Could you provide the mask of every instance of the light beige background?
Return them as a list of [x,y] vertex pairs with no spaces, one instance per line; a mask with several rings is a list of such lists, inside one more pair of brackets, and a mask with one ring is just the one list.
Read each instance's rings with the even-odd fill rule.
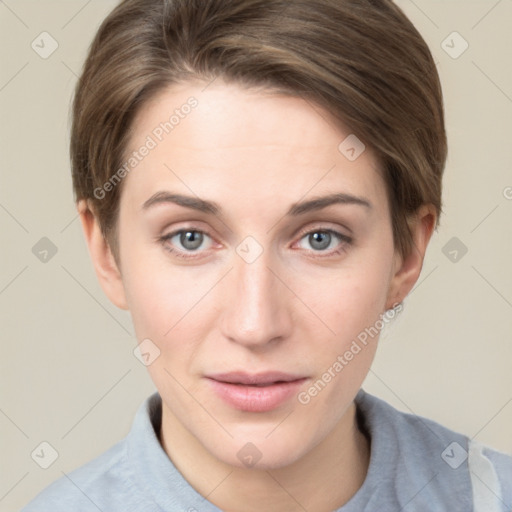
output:
[[[133,355],[135,341],[129,315],[114,308],[102,294],[92,269],[73,204],[68,157],[68,110],[71,94],[87,48],[100,22],[117,2],[104,0],[58,1],[0,0],[1,65],[0,78],[1,150],[0,216],[1,230],[0,303],[2,327],[0,418],[1,452],[0,511],[16,511],[47,484],[104,451],[128,432],[134,414],[142,400],[154,390],[144,367]],[[377,359],[364,387],[400,409],[428,417],[501,450],[512,453],[512,229],[512,34],[512,1],[400,0],[399,4],[428,41],[439,69],[444,89],[450,151],[445,180],[445,215],[430,247],[419,283],[411,294],[399,319],[383,336]],[[30,456],[43,440],[53,445],[59,458],[45,471]],[[45,30],[60,46],[48,59],[42,59],[30,45]],[[444,50],[441,43],[456,30],[469,44],[467,51],[455,59]],[[31,251],[42,237],[48,237],[59,251],[44,264]],[[468,253],[454,264],[442,251],[454,236],[468,247]],[[462,49],[461,40],[451,36],[446,40],[453,52]]]

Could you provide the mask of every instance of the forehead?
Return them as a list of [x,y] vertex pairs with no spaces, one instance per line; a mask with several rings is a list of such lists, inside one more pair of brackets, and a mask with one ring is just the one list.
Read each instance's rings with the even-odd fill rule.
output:
[[301,98],[286,96],[267,90],[246,89],[236,85],[216,81],[209,85],[202,83],[181,84],[160,92],[141,108],[133,123],[127,157],[147,145],[145,156],[133,162],[135,166],[126,179],[124,195],[128,196],[130,203],[140,204],[151,195],[161,190],[176,190],[222,202],[227,198],[256,201],[283,200],[291,203],[308,193],[315,195],[333,191],[372,196],[374,202],[385,196],[381,174],[371,149],[367,147],[355,160],[353,148],[356,156],[362,149],[354,135],[334,123],[328,112],[316,105]]

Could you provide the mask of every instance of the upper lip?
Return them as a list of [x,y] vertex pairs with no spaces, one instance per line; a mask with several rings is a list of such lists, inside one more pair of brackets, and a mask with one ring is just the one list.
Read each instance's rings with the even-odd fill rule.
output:
[[240,371],[233,372],[207,375],[208,378],[221,382],[227,383],[248,385],[267,384],[278,382],[290,382],[306,378],[304,376],[285,373],[277,371],[270,371],[253,374]]

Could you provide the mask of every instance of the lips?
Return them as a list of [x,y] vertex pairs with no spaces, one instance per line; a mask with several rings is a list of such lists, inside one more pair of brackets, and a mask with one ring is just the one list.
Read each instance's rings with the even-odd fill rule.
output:
[[292,382],[304,378],[304,376],[298,376],[281,372],[268,371],[270,372],[266,372],[255,374],[249,374],[245,372],[234,372],[211,375],[207,377],[220,382],[235,384],[250,385],[261,385],[263,386],[273,384],[279,382]]
[[210,375],[206,377],[214,393],[229,405],[239,410],[250,412],[267,412],[279,407],[297,395],[301,385],[308,379],[304,376],[272,371],[255,374],[249,374],[245,372],[234,372]]

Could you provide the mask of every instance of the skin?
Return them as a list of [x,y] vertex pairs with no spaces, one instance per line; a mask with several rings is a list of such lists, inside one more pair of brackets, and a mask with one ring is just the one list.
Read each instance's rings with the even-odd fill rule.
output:
[[[369,462],[369,440],[357,429],[353,400],[371,366],[377,344],[375,338],[342,369],[321,392],[304,405],[295,397],[271,412],[245,412],[234,409],[214,393],[204,375],[239,370],[256,373],[273,369],[309,377],[300,390],[308,390],[366,328],[373,325],[387,309],[404,299],[417,280],[435,223],[435,208],[425,204],[411,221],[415,249],[404,258],[394,248],[389,203],[378,164],[369,148],[352,163],[337,148],[351,131],[337,127],[326,112],[304,100],[217,81],[205,89],[205,83],[188,83],[163,91],[146,104],[135,119],[129,151],[139,148],[156,127],[192,95],[199,105],[124,179],[118,225],[119,263],[114,257],[87,202],[77,204],[84,232],[99,281],[112,303],[131,312],[138,341],[150,338],[162,354],[147,368],[163,400],[161,444],[175,465],[194,488],[223,510],[241,512],[314,510],[328,512],[345,504],[363,484]],[[162,190],[216,202],[223,210],[218,216],[165,202],[144,210],[143,203]],[[371,206],[341,203],[295,217],[285,215],[293,204],[337,192],[364,198]],[[181,244],[179,235],[162,242],[161,238],[181,229],[207,233],[196,252]],[[247,236],[253,237],[264,252],[249,264],[236,251]],[[262,455],[255,467],[246,467],[236,455],[250,441]],[[330,228],[351,240],[332,237],[328,247],[319,249],[309,233],[322,233]],[[185,260],[179,253],[196,256]]]

